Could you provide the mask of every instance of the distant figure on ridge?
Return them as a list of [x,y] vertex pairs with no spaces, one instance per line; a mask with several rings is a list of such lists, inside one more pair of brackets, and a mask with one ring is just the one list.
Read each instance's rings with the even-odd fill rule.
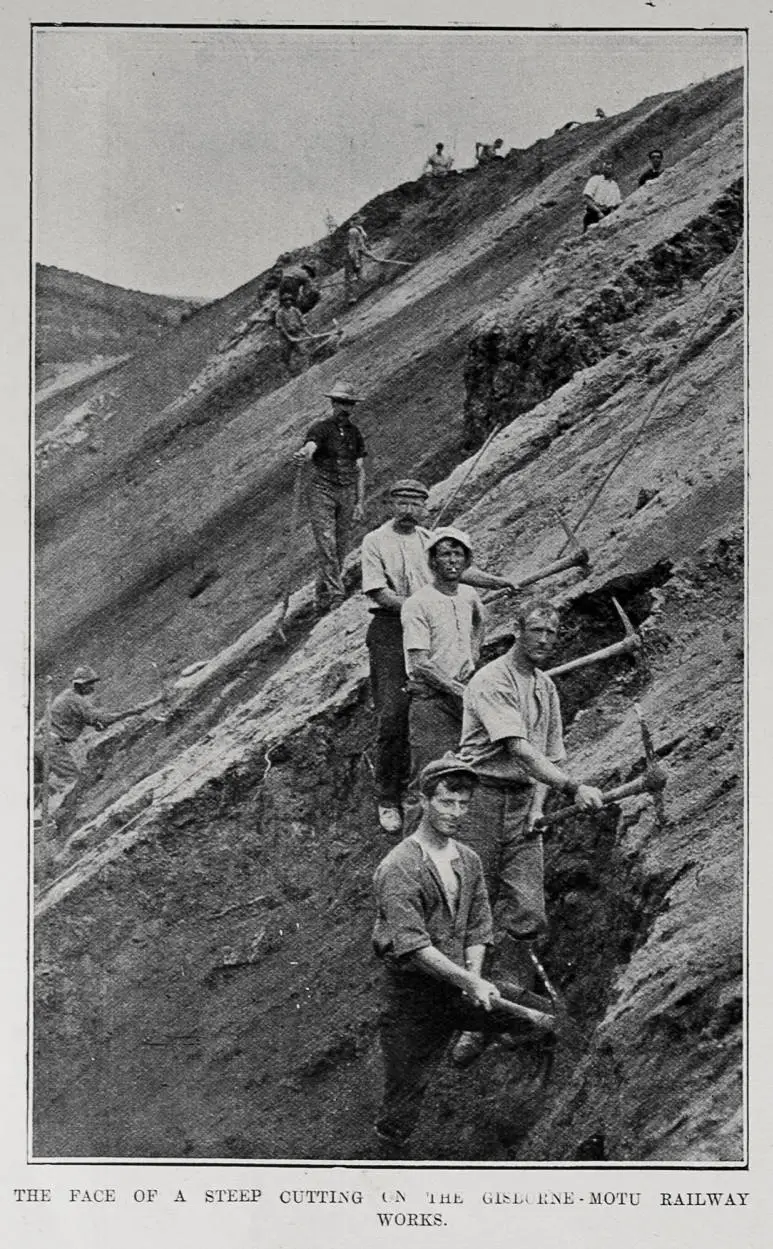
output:
[[663,153],[661,149],[654,148],[647,154],[650,162],[649,166],[640,176],[638,180],[638,185],[643,186],[650,180],[658,178],[662,172]]
[[435,147],[435,151],[428,156],[422,173],[431,177],[444,177],[452,172],[453,157],[445,153],[443,142],[438,142]]
[[348,383],[337,382],[327,394],[332,404],[331,416],[316,422],[309,429],[303,445],[292,458],[311,461],[311,479],[308,495],[310,517],[317,549],[318,567],[315,589],[316,610],[321,615],[338,607],[346,597],[342,576],[342,566],[348,550],[352,524],[364,519],[365,479],[364,459],[367,453],[361,432],[351,419],[352,408],[361,400]]
[[357,289],[360,279],[363,256],[371,254],[367,248],[368,239],[364,228],[362,215],[358,213],[352,218],[348,232],[344,262],[344,274],[345,296],[349,304],[354,304],[357,299]]
[[501,158],[500,151],[503,146],[503,138],[497,138],[491,143],[476,142],[475,147],[475,155],[478,166],[483,166],[489,164]]
[[606,159],[602,164],[600,173],[591,176],[583,189],[583,197],[585,204],[585,212],[583,220],[583,234],[591,226],[596,224],[620,205],[622,199],[619,185],[614,179],[612,162]]

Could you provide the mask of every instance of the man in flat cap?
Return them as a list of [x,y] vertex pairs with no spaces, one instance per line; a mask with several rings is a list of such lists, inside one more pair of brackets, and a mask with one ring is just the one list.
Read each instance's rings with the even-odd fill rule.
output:
[[532,1007],[543,1008],[543,1002],[508,982],[497,985],[482,976],[483,958],[492,937],[491,913],[479,856],[454,837],[465,817],[477,780],[474,771],[451,756],[430,762],[420,774],[421,818],[414,832],[395,846],[379,865],[374,876],[377,912],[372,947],[384,966],[385,1006],[380,1019],[380,1039],[385,1073],[383,1097],[375,1122],[375,1133],[386,1156],[400,1156],[418,1120],[425,1091],[457,1028],[494,1032],[513,1031],[523,1034],[525,1025],[502,1007],[503,999]]
[[[370,598],[372,618],[367,635],[372,696],[378,719],[378,735],[375,767],[379,822],[384,831],[396,833],[402,828],[402,797],[410,775],[407,679],[400,614],[404,601],[417,590],[432,583],[432,575],[427,558],[427,547],[433,533],[423,525],[429,491],[423,483],[414,479],[401,479],[389,491],[394,517],[366,535],[362,544],[362,591]],[[461,577],[466,584],[486,588],[512,588],[512,582],[469,565]]]
[[351,419],[354,405],[361,400],[351,385],[339,380],[327,394],[331,401],[332,411],[329,417],[314,423],[307,432],[304,444],[294,455],[294,459],[311,462],[311,477],[308,494],[309,511],[318,555],[318,570],[315,589],[316,606],[319,615],[334,609],[346,599],[341,569],[349,547],[352,525],[364,518],[365,482],[364,460],[367,453],[363,437],[357,425]]

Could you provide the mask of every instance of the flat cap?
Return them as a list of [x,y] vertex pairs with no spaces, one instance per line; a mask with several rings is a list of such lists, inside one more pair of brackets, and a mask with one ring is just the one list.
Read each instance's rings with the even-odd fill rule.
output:
[[99,676],[94,669],[87,665],[77,667],[73,676],[73,684],[88,684],[100,680]]
[[392,485],[389,492],[390,496],[399,495],[408,495],[417,496],[426,499],[429,495],[429,490],[421,481],[414,479],[400,479]]
[[419,791],[425,794],[429,785],[451,776],[462,776],[473,786],[478,785],[478,777],[472,767],[465,763],[449,751],[444,754],[441,758],[433,760],[424,767],[419,776]]

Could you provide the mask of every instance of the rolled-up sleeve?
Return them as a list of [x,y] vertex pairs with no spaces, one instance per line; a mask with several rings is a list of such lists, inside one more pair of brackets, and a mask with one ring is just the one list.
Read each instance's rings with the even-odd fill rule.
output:
[[401,609],[401,619],[403,630],[403,645],[406,652],[410,650],[431,650],[432,636],[431,628],[423,602],[412,595],[407,598]]
[[426,925],[419,880],[413,874],[400,865],[381,866],[377,869],[374,878],[377,906],[377,917],[373,935],[374,948],[379,957],[389,956],[400,959],[432,944]]
[[490,741],[494,743],[510,738],[528,738],[527,729],[519,708],[512,700],[512,696],[506,690],[479,685],[474,691],[470,690],[470,703],[489,737]]
[[469,867],[472,878],[471,885],[471,899],[465,943],[465,948],[477,945],[490,945],[493,940],[493,922],[489,898],[485,884],[481,861],[476,853],[472,852]]
[[375,535],[371,533],[364,536],[361,548],[362,591],[367,594],[382,589],[389,588],[389,582],[383,560],[379,551]]

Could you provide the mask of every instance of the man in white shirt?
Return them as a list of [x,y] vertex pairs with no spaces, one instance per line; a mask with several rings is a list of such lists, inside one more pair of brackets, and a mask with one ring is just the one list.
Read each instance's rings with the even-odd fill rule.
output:
[[354,304],[356,300],[362,267],[363,256],[373,256],[368,247],[368,238],[364,228],[362,215],[358,213],[352,219],[347,235],[346,251],[344,257],[344,278],[345,296],[349,304]]
[[[401,800],[410,772],[407,681],[400,614],[404,601],[415,591],[433,581],[425,551],[432,532],[422,525],[429,491],[422,482],[410,478],[395,483],[390,493],[394,517],[364,537],[361,550],[363,591],[371,601],[372,620],[366,638],[369,653],[371,690],[378,721],[375,773],[380,826],[387,832],[398,833],[402,826]],[[465,583],[487,588],[514,588],[511,581],[470,566],[462,574]]]
[[434,152],[430,154],[425,163],[423,173],[433,177],[446,177],[451,171],[453,161],[453,157],[445,153],[443,142],[438,142]]
[[401,610],[404,649],[410,699],[409,722],[412,786],[427,763],[457,749],[461,733],[463,691],[478,661],[484,630],[484,609],[478,593],[471,585],[460,584],[460,579],[472,561],[471,543],[466,533],[453,527],[444,527],[433,531],[426,548],[428,564],[434,580],[409,596]]
[[602,165],[601,172],[592,176],[584,186],[583,197],[586,208],[583,220],[583,234],[592,225],[596,224],[620,205],[622,199],[619,186],[613,176],[613,166],[611,161],[605,160]]

